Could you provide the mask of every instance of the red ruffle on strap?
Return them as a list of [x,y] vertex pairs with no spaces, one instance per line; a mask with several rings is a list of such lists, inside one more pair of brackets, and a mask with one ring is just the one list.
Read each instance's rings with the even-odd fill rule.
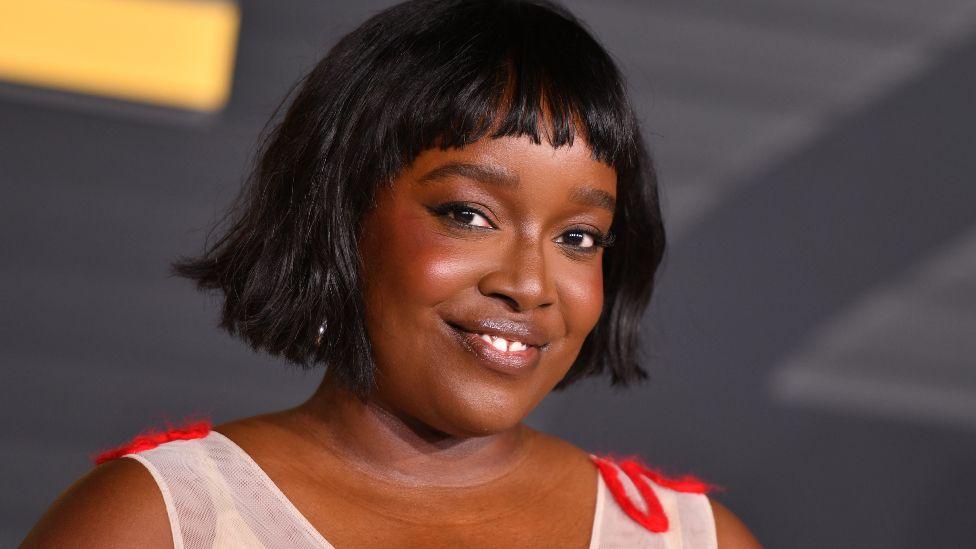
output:
[[[609,456],[597,456],[591,454],[590,458],[598,468],[608,488],[621,508],[634,520],[649,530],[658,533],[666,532],[669,527],[669,521],[656,495],[645,479],[649,479],[660,486],[680,492],[704,494],[716,487],[688,474],[678,478],[670,478],[642,463],[638,457],[632,456],[618,460]],[[628,494],[618,474],[621,469],[635,486],[644,501],[646,510],[642,512]]]
[[92,459],[96,465],[118,458],[130,453],[136,453],[154,448],[164,443],[175,440],[190,440],[204,437],[212,430],[212,423],[208,420],[192,421],[178,427],[171,426],[160,432],[151,428],[138,435],[123,445],[100,453]]

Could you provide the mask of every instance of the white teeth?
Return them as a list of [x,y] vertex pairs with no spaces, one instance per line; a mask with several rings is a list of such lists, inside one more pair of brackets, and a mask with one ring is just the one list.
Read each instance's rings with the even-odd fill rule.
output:
[[506,339],[486,334],[478,336],[487,343],[496,349],[503,352],[513,352],[526,350],[528,346],[522,342],[516,341],[510,342]]
[[493,339],[492,345],[498,350],[503,352],[507,352],[507,342],[504,338],[496,338]]

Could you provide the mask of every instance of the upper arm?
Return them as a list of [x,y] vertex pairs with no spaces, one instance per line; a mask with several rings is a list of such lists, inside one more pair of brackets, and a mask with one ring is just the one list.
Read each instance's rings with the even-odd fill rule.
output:
[[173,547],[171,531],[163,497],[153,477],[143,465],[135,459],[118,459],[102,464],[80,478],[56,499],[23,541],[22,548],[40,547]]
[[725,506],[713,499],[709,498],[715,522],[719,549],[761,549],[761,545],[741,520]]

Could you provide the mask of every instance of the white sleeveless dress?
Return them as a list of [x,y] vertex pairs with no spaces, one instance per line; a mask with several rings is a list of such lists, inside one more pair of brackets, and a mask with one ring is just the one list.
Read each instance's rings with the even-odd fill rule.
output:
[[[335,549],[297,509],[249,455],[232,441],[217,431],[210,431],[205,437],[188,440],[173,440],[151,449],[124,455],[142,463],[153,476],[163,496],[176,549],[232,548],[302,548]],[[715,549],[717,545],[713,515],[706,495],[674,491],[643,477],[657,496],[670,524],[666,532],[651,532],[628,516],[608,490],[602,475],[598,475],[596,506],[589,549]],[[626,474],[619,474],[619,478],[630,498],[640,510],[646,509],[637,488]]]

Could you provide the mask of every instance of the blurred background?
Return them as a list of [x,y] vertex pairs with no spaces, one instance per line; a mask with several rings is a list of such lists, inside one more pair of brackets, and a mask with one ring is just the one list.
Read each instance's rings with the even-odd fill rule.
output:
[[[626,73],[660,172],[671,245],[644,329],[649,383],[628,391],[613,391],[602,377],[545,399],[529,423],[595,452],[637,453],[669,473],[691,472],[725,487],[719,496],[768,547],[971,548],[976,535],[976,152],[976,4],[970,0],[654,0],[566,0],[617,58]],[[0,363],[2,371],[0,462],[0,546],[14,546],[66,485],[90,468],[90,456],[147,428],[197,413],[221,421],[292,406],[311,394],[322,372],[304,373],[252,352],[216,328],[217,302],[167,274],[169,260],[200,250],[210,226],[238,191],[263,125],[291,87],[338,38],[391,1],[0,0]]]

